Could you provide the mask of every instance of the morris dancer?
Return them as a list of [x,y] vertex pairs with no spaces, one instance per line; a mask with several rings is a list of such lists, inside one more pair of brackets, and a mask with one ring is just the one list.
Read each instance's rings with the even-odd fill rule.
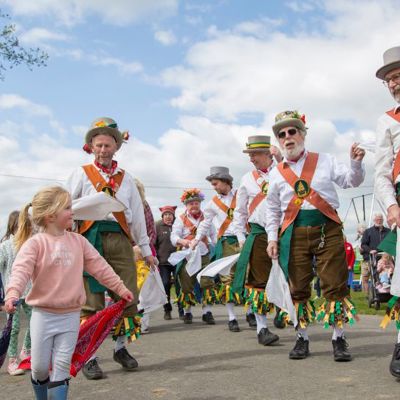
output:
[[[189,248],[196,235],[198,227],[205,217],[200,207],[201,203],[204,199],[204,196],[199,189],[186,189],[181,197],[182,202],[186,207],[185,212],[177,217],[172,227],[171,242],[173,246],[184,248]],[[181,292],[177,300],[184,308],[184,318],[183,320],[185,324],[191,324],[193,317],[191,311],[191,306],[196,304],[194,292],[196,281],[196,274],[190,276],[186,270],[186,260],[176,265],[176,275],[179,280],[181,288]],[[218,294],[213,278],[202,277],[200,284],[202,291],[203,314],[202,317],[203,322],[210,325],[214,325],[215,321],[211,311],[211,306],[218,301]],[[207,253],[202,256],[202,267],[205,267],[209,262],[208,245],[209,247],[208,236],[215,243],[215,228],[211,227],[207,236],[203,240],[203,245],[207,247]]]
[[[387,221],[390,228],[394,225],[400,228],[400,150],[400,46],[388,49],[383,55],[384,65],[377,71],[376,75],[389,90],[396,103],[395,107],[382,115],[378,120],[377,133],[376,160],[375,192],[387,212]],[[382,324],[383,327],[392,319],[396,320],[396,325],[399,331],[390,366],[390,372],[394,376],[400,379],[400,288],[395,288],[392,281],[391,292],[394,296],[389,303],[386,317]],[[395,269],[395,274],[400,272]]]
[[[265,294],[265,290],[272,264],[271,260],[265,251],[267,243],[267,235],[265,229],[265,208],[269,182],[269,175],[273,165],[273,158],[271,153],[270,136],[250,136],[244,152],[249,154],[250,161],[256,168],[243,176],[237,192],[236,206],[234,214],[233,228],[242,250],[237,265],[233,285],[234,292],[244,296],[245,304],[249,306],[255,314],[258,342],[262,345],[270,345],[279,340],[278,336],[268,330],[266,314],[273,311],[274,306],[269,303]],[[248,223],[250,227],[250,232],[246,239]],[[273,148],[274,154],[277,148]]]
[[354,322],[355,309],[349,297],[349,290],[347,286],[347,278],[348,274],[341,221],[336,210],[340,206],[334,183],[342,188],[357,187],[363,182],[365,173],[362,163],[365,151],[353,144],[350,151],[351,165],[350,169],[328,154],[307,152],[304,145],[306,133],[305,118],[294,111],[286,111],[277,115],[273,129],[285,159],[270,173],[270,187],[268,192],[266,216],[268,239],[268,254],[274,259],[278,258],[278,232],[279,234],[279,259],[281,267],[289,280],[290,290],[298,313],[297,342],[288,357],[292,359],[305,359],[309,354],[309,341],[306,327],[314,318],[314,309],[309,300],[311,295],[311,283],[313,278],[312,261],[315,256],[317,276],[320,278],[322,293],[326,300],[319,311],[318,319],[323,320],[326,329],[330,324],[333,328],[332,342],[335,361],[351,361],[351,356],[344,335],[344,322]]
[[[134,294],[134,301],[128,304],[120,321],[117,323],[113,338],[116,342],[113,357],[114,361],[120,363],[125,370],[132,370],[138,367],[138,363],[128,352],[125,346],[126,337],[130,342],[140,335],[140,319],[137,315],[137,278],[132,244],[133,240],[139,246],[146,261],[150,266],[155,266],[155,261],[150,248],[147,233],[142,202],[133,177],[119,167],[113,157],[127,138],[119,130],[116,122],[110,118],[99,118],[94,120],[86,136],[84,150],[95,155],[94,163],[77,168],[68,179],[67,186],[73,199],[91,195],[101,191],[107,191],[117,197],[128,208],[123,212],[117,212],[110,215],[103,221],[82,221],[79,227],[79,233],[83,234],[97,249],[111,266],[124,283]],[[86,318],[105,307],[104,289],[92,276],[84,276],[84,282],[87,300],[82,310],[81,317]],[[94,356],[83,368],[83,373],[87,379],[103,379],[103,373]],[[109,293],[115,302],[120,298],[114,294]]]

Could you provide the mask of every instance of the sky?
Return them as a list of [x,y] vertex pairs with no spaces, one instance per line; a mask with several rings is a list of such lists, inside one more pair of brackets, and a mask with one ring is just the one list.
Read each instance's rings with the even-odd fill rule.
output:
[[[214,193],[205,179],[212,165],[228,166],[237,185],[242,175],[252,168],[247,155],[242,153],[248,136],[259,134],[271,135],[274,116],[281,111],[295,109],[306,115],[308,130],[306,145],[309,150],[331,153],[349,165],[349,150],[352,142],[373,142],[377,118],[394,104],[388,91],[374,75],[382,63],[382,54],[388,48],[400,44],[397,13],[399,1],[383,0],[346,1],[312,0],[209,0],[112,0],[0,0],[0,9],[11,16],[22,46],[43,48],[49,55],[47,66],[30,70],[23,66],[7,71],[0,85],[0,183],[2,190],[0,201],[0,226],[5,226],[8,213],[28,203],[36,191],[46,185],[63,182],[75,168],[92,160],[82,150],[85,132],[95,118],[105,115],[115,119],[122,130],[129,130],[131,138],[116,155],[119,165],[144,183],[148,201],[158,219],[158,207],[166,204],[179,205],[180,192],[187,187],[201,187],[209,200]],[[352,238],[357,224],[356,212],[349,210],[352,197],[366,195],[366,220],[370,217],[373,187],[374,155],[368,152],[365,158],[367,176],[361,188],[338,190],[341,202],[339,213],[345,221],[345,230]],[[363,217],[361,197],[355,200],[359,218]]]

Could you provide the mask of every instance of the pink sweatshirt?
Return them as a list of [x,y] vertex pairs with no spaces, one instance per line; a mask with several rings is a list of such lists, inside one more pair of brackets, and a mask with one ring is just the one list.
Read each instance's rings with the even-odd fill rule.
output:
[[19,298],[23,292],[29,280],[32,279],[32,288],[26,298],[26,302],[31,306],[38,307],[46,311],[56,313],[66,313],[80,310],[81,306],[85,304],[86,298],[83,282],[83,271],[85,270],[102,284],[120,296],[124,295],[128,290],[118,276],[111,267],[91,244],[82,235],[66,231],[63,236],[55,236],[45,233],[38,233],[24,243],[17,255],[12,268],[11,276],[6,292],[6,299],[13,297]]

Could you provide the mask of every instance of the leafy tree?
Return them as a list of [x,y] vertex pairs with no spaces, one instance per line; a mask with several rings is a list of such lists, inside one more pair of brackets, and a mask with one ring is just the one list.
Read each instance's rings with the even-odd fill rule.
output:
[[18,38],[15,33],[16,29],[15,25],[8,23],[10,19],[9,15],[3,14],[0,9],[0,80],[4,80],[5,76],[5,71],[22,64],[26,65],[31,71],[35,65],[36,67],[47,66],[46,62],[48,59],[48,54],[39,48],[25,48],[20,45]]

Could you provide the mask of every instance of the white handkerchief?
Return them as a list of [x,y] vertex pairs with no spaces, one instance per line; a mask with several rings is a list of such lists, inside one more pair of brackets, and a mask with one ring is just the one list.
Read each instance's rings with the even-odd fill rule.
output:
[[160,274],[158,270],[153,270],[151,269],[143,285],[139,294],[139,307],[146,312],[150,312],[155,310],[167,303],[167,298]]
[[201,271],[199,273],[197,276],[197,280],[200,282],[201,277],[204,276],[210,277],[214,277],[219,274],[224,276],[225,275],[229,275],[231,269],[238,259],[241,253],[237,254],[222,258],[211,263]]

